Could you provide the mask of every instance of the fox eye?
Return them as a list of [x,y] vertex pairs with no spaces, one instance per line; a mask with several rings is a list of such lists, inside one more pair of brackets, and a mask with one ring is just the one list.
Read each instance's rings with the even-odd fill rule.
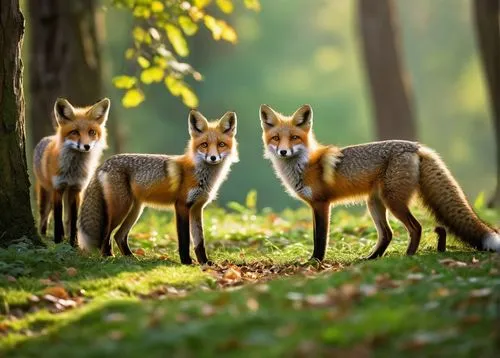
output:
[[92,129],[90,131],[89,129],[88,135],[92,137],[96,135],[96,131]]
[[68,134],[73,135],[79,135],[79,131],[77,130],[73,130]]
[[217,145],[220,147],[224,147],[227,145],[223,142],[221,142]]
[[207,142],[203,142],[201,145],[202,148],[207,148],[208,147],[208,143]]
[[275,135],[277,136],[273,136],[271,139],[275,141],[279,141],[279,136]]
[[292,140],[296,140],[299,139],[299,136],[295,135],[292,135],[291,138]]

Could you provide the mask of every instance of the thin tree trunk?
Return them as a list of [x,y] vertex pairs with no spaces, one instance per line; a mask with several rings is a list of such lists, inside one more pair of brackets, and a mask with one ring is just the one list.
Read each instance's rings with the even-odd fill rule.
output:
[[411,101],[412,95],[410,83],[400,59],[401,48],[394,2],[393,0],[359,0],[358,6],[361,37],[362,46],[375,115],[377,139],[406,139],[413,140],[417,138],[416,128]]
[[25,237],[34,241],[39,241],[37,236],[32,213],[29,195],[29,185],[25,148],[25,132],[24,99],[22,83],[22,72],[21,49],[24,32],[24,19],[20,9],[18,0],[1,0],[0,5],[0,50],[2,67],[0,66],[0,215],[0,245],[5,246],[15,240]]
[[30,46],[30,118],[33,146],[43,137],[52,133],[54,124],[53,109],[54,103],[57,97],[64,97],[69,99],[71,103],[82,106],[92,104],[102,97],[100,53],[97,38],[95,16],[96,0],[29,0],[28,5],[31,31]]
[[488,90],[492,115],[493,125],[495,132],[496,158],[497,166],[497,180],[496,189],[488,204],[491,208],[500,206],[500,26],[499,22],[500,10],[500,0],[475,0],[473,3],[477,40],[483,65]]

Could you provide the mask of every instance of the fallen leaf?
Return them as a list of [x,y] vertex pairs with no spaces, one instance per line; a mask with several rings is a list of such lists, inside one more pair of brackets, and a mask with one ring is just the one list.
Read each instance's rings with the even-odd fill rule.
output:
[[60,286],[51,286],[53,287],[49,287],[44,290],[44,294],[49,295],[55,296],[56,298],[63,299],[67,299],[69,298],[69,294],[64,287]]
[[258,301],[254,298],[249,298],[246,303],[247,306],[250,311],[255,312],[259,309],[259,305]]
[[76,268],[72,267],[70,267],[66,269],[66,271],[67,275],[72,277],[77,275],[78,272]]
[[141,248],[139,248],[135,250],[134,253],[138,256],[145,256],[145,250]]

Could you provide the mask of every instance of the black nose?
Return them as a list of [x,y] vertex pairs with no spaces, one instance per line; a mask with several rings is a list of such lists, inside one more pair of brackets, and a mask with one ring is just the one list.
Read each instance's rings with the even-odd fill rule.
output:
[[280,150],[280,155],[282,156],[286,156],[287,152],[286,150]]
[[84,145],[84,149],[88,151],[90,149],[90,145],[86,144]]
[[210,157],[211,161],[215,161],[216,160],[216,156],[212,156]]

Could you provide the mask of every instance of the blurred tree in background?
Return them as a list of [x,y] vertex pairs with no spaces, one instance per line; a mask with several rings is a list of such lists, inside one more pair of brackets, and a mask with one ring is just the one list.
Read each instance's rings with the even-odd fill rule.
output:
[[4,246],[23,237],[34,240],[38,240],[31,210],[25,148],[25,116],[23,86],[23,68],[21,58],[21,50],[24,32],[24,18],[20,10],[19,0],[1,0],[0,5],[0,50],[2,67],[0,65],[0,209],[0,246]]
[[400,139],[417,140],[417,131],[413,113],[411,84],[410,79],[402,64],[398,17],[394,0],[359,0],[358,7],[359,14],[360,36],[368,79],[374,110],[374,116],[377,138],[381,140],[390,139]]
[[496,207],[500,206],[500,21],[500,0],[473,0],[473,7],[477,37],[479,46],[479,50],[482,61],[487,84],[491,111],[491,115],[495,132],[496,146],[496,164],[497,174],[495,191],[487,204],[491,207]]

